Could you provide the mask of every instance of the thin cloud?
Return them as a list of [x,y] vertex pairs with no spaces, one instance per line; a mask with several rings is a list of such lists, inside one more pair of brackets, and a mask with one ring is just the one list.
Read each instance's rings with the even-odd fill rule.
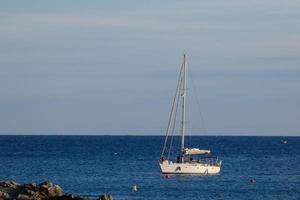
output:
[[25,32],[33,29],[34,28],[46,27],[49,28],[53,27],[60,28],[66,27],[89,28],[111,28],[124,29],[167,30],[187,29],[191,30],[198,30],[210,28],[215,28],[214,26],[203,23],[204,24],[193,22],[188,22],[176,20],[149,19],[141,17],[129,15],[130,16],[110,16],[88,15],[82,15],[51,13],[8,13],[2,12],[0,15],[0,32],[5,33]]

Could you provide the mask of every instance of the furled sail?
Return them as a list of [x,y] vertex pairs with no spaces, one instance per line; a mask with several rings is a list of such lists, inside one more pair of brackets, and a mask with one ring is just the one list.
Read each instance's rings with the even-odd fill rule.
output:
[[184,150],[184,154],[187,155],[193,155],[206,154],[210,154],[211,151],[209,150],[204,150],[197,148],[185,148]]

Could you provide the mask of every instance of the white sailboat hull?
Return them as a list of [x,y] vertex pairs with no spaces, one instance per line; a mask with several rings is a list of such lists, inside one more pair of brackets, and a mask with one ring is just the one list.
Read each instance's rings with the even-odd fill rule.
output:
[[211,165],[203,163],[188,163],[190,162],[184,163],[174,163],[166,161],[159,163],[160,167],[163,174],[216,174],[220,173],[221,165]]

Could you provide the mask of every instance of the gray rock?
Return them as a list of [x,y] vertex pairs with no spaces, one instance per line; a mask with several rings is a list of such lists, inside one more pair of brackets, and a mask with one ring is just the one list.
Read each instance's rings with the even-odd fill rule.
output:
[[29,195],[21,194],[20,193],[17,197],[17,200],[30,200],[31,199]]
[[30,184],[25,184],[24,187],[31,188],[36,188],[37,186],[37,184],[35,183],[28,183]]
[[[6,181],[4,182],[0,182],[0,200],[90,200],[87,198],[74,196],[73,194],[65,195],[61,187],[52,183],[53,182],[47,181],[42,183],[38,185],[34,183],[24,184],[19,184],[13,181]],[[110,200],[113,198],[109,199]]]
[[1,182],[0,185],[0,187],[12,188],[16,189],[19,184],[13,181],[4,181],[6,182]]
[[60,186],[56,185],[52,185],[51,187],[46,188],[46,191],[45,192],[48,196],[50,198],[57,196],[62,196],[64,194]]
[[53,183],[51,181],[48,181],[44,182],[38,185],[41,187],[46,188],[53,187]]
[[113,200],[113,197],[112,196],[108,194],[103,194],[105,195],[100,195],[98,199],[99,200]]
[[5,199],[10,198],[10,196],[7,192],[1,191],[0,192],[0,199]]

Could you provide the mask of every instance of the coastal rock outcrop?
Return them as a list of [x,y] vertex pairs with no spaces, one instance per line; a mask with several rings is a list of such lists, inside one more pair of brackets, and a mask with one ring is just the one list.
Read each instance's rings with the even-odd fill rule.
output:
[[[63,190],[62,189],[59,185],[56,185],[49,181],[44,182],[38,185],[34,183],[24,184],[20,184],[16,182],[12,181],[3,181],[5,182],[0,182],[0,200],[89,200],[88,198],[75,196],[71,194],[64,194]],[[113,198],[109,195],[112,199]]]
[[113,200],[113,197],[112,196],[108,194],[103,194],[105,195],[100,195],[98,199],[99,200]]

